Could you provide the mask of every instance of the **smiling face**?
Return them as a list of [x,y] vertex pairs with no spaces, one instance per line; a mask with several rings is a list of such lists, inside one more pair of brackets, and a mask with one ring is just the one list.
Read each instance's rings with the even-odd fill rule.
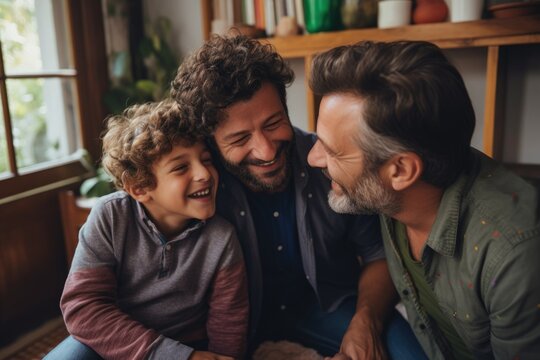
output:
[[290,151],[293,138],[293,132],[285,109],[275,88],[270,83],[266,83],[248,100],[235,103],[224,110],[223,119],[214,133],[214,139],[225,167],[251,190],[258,192],[274,192],[281,191],[285,188],[290,177]]
[[383,184],[377,169],[368,162],[365,155],[358,145],[359,121],[363,121],[363,101],[358,96],[350,94],[330,94],[322,98],[317,125],[318,140],[308,155],[308,163],[313,167],[319,167],[331,180],[331,190],[329,194],[329,204],[334,211],[341,213],[394,213],[398,207],[398,201],[397,194]]
[[203,143],[197,143],[189,147],[178,145],[173,146],[172,151],[163,156],[152,165],[152,171],[156,180],[156,185],[154,189],[128,190],[131,195],[143,204],[149,215],[161,231],[167,236],[182,231],[190,219],[207,219],[215,214],[215,198],[217,190],[218,174],[212,162],[211,154]]

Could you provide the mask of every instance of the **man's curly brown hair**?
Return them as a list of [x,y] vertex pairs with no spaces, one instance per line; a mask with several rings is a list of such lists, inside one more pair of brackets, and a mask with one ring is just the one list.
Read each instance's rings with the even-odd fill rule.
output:
[[128,186],[140,189],[146,188],[153,189],[157,185],[152,169],[153,164],[164,155],[172,151],[173,146],[180,144],[187,146],[191,146],[197,142],[202,141],[202,137],[189,122],[182,117],[178,104],[172,100],[131,106],[120,115],[110,117],[103,138],[103,149],[102,166],[112,178],[116,187],[121,190]]
[[192,54],[182,63],[172,84],[171,97],[177,101],[190,119],[207,134],[212,134],[221,119],[221,111],[235,102],[249,100],[264,82],[270,82],[276,87],[283,105],[286,111],[286,86],[290,85],[294,79],[294,73],[281,57],[270,44],[265,44],[242,35],[230,36],[219,36],[215,35],[198,50]]

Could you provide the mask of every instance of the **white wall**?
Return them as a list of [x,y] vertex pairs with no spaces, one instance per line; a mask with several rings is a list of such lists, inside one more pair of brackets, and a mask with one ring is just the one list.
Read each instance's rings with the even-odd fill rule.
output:
[[[540,164],[540,45],[530,47],[516,46],[509,49],[508,75],[506,101],[506,116],[504,150],[504,160],[510,162]],[[173,46],[183,58],[203,43],[201,9],[199,1],[183,0],[144,0],[146,14],[151,18],[158,16],[167,16],[173,23]],[[472,100],[476,115],[477,123],[472,143],[477,148],[482,149],[482,139],[485,93],[486,49],[481,48],[445,50],[445,54],[461,73]],[[288,91],[288,104],[291,121],[300,128],[307,129],[307,112],[306,108],[304,62],[300,59],[289,60],[297,78]]]
[[172,44],[173,48],[182,59],[191,52],[201,46],[203,42],[202,25],[202,14],[200,0],[144,0],[144,13],[147,18],[153,19],[159,16],[164,16],[171,20],[172,26]]

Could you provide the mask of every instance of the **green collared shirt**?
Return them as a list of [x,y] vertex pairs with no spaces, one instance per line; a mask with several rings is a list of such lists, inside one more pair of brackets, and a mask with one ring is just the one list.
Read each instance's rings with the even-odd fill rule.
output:
[[[538,359],[540,355],[540,222],[538,208],[538,193],[532,186],[484,155],[473,150],[473,164],[468,174],[464,174],[445,191],[432,229],[422,255],[422,263],[425,268],[426,279],[431,285],[441,310],[447,316],[474,357],[486,359]],[[421,306],[411,278],[405,269],[397,247],[391,218],[382,216],[381,220],[384,243],[391,275],[405,305],[410,323],[416,335],[430,359],[452,359],[452,352],[445,338],[434,325]]]

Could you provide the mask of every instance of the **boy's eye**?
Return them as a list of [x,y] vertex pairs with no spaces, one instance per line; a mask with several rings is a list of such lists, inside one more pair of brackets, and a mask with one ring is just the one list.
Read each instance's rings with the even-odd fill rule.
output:
[[174,168],[173,171],[176,172],[185,172],[187,170],[188,166],[184,164],[185,165],[180,165]]
[[210,158],[204,158],[201,160],[203,164],[207,165],[211,165],[213,164],[212,159],[213,158],[208,157]]

